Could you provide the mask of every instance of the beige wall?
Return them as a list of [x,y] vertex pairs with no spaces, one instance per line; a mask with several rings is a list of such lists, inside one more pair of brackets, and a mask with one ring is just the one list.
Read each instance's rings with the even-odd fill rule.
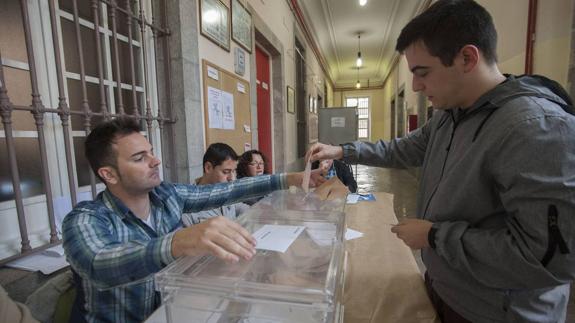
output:
[[[296,20],[287,1],[239,0],[245,5],[249,4],[280,42],[285,50],[282,54],[284,60],[283,73],[285,85],[281,90],[286,98],[286,85],[295,88],[295,34],[303,35],[297,28]],[[232,39],[230,52],[225,51],[199,33],[199,59],[206,59],[233,73],[234,69],[233,49],[238,46]],[[306,70],[307,78],[306,82],[308,95],[312,95],[316,98],[319,93],[325,100],[324,87],[324,76],[319,64],[309,45],[304,37],[300,37],[300,40],[306,48]],[[280,110],[284,112],[285,147],[273,147],[273,149],[284,149],[286,153],[285,165],[291,165],[296,159],[297,150],[296,115],[287,113],[284,98],[283,106]],[[251,59],[250,53],[246,53],[246,73],[241,78],[250,81],[250,73],[254,73],[254,67],[250,65]],[[317,137],[317,125],[310,124],[310,130],[315,133],[310,134],[310,139]],[[317,123],[317,115],[312,115],[307,117],[309,123]],[[231,0],[222,0],[229,8]],[[328,99],[332,100],[333,94],[328,94]],[[274,84],[270,85],[272,94]]]
[[385,115],[384,114],[385,108],[384,93],[382,89],[374,89],[370,90],[366,89],[367,90],[357,90],[335,91],[334,94],[334,107],[339,107],[344,106],[346,97],[370,97],[370,121],[371,119],[370,128],[370,140],[377,140],[379,136],[384,130]]
[[[572,17],[574,1],[570,0],[538,1],[536,33],[535,38],[533,68],[534,73],[544,75],[560,82],[563,86],[567,86],[567,82],[571,41],[571,33]],[[523,74],[525,67],[526,35],[529,0],[477,0],[492,14],[498,33],[498,54],[500,70],[504,73]],[[404,57],[402,56],[390,74],[381,93],[382,109],[373,114],[371,134],[372,140],[381,139],[390,140],[391,114],[389,104],[399,89],[405,88],[405,104],[406,114],[417,114],[417,94],[412,91],[411,81],[412,77]]]

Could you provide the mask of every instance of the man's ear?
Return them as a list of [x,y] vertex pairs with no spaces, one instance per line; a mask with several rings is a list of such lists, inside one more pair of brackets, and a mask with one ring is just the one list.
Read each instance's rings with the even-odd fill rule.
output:
[[476,46],[472,45],[465,45],[460,51],[461,58],[463,59],[463,66],[464,72],[469,72],[473,70],[477,65],[479,61],[480,57],[480,52],[478,48]]
[[110,166],[105,166],[98,169],[98,175],[104,180],[106,184],[109,184],[113,185],[118,183],[119,179],[118,173],[117,173],[116,169]]
[[214,167],[212,163],[208,161],[207,160],[204,164],[204,173],[207,174],[211,173]]

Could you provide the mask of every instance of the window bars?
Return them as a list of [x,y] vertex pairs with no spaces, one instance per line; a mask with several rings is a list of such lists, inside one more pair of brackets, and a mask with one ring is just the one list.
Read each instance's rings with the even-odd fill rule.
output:
[[[28,7],[33,3],[26,0],[19,0],[19,6],[23,35],[6,36],[22,39],[22,50],[26,52],[27,63],[2,55],[6,51],[14,53],[10,46],[0,43],[0,113],[3,129],[0,127],[0,138],[5,140],[5,154],[0,154],[0,166],[6,165],[8,169],[0,172],[0,206],[0,222],[7,223],[16,222],[11,220],[3,221],[2,217],[17,217],[19,252],[12,244],[12,252],[6,252],[10,246],[0,253],[0,265],[35,251],[42,250],[59,243],[55,200],[53,187],[68,187],[68,192],[58,192],[69,199],[69,207],[77,204],[79,187],[89,187],[92,199],[98,193],[96,179],[83,156],[83,139],[98,122],[118,116],[130,116],[144,123],[149,140],[156,133],[162,152],[172,151],[175,144],[172,138],[166,142],[160,142],[164,128],[173,126],[174,122],[170,90],[171,84],[169,38],[170,32],[167,26],[167,0],[156,1],[146,0],[48,0],[49,11]],[[37,138],[40,176],[37,190],[28,192],[21,177],[24,172],[19,167],[23,160],[18,154],[30,137]],[[37,227],[35,220],[37,209],[25,205],[39,196],[43,199],[48,224],[43,234],[49,233],[49,238],[30,241],[30,227]],[[28,99],[21,92],[27,82],[13,75],[28,71],[31,105],[21,104]],[[34,126],[21,126],[24,112],[31,113]],[[58,164],[65,163],[65,172],[60,172],[49,166],[51,157]],[[3,6],[17,10],[17,0],[7,0]],[[29,18],[31,12],[46,18],[44,23]],[[177,177],[175,164],[165,166],[171,168],[173,178]],[[6,31],[3,25],[15,21],[5,19],[0,25]],[[57,80],[57,86],[50,85],[50,78]],[[41,61],[53,66],[43,68]],[[3,240],[0,244],[10,245],[10,241]],[[39,2],[33,6],[43,6],[46,2]],[[61,133],[53,135],[55,129],[61,129]],[[47,93],[48,99],[40,94]]]

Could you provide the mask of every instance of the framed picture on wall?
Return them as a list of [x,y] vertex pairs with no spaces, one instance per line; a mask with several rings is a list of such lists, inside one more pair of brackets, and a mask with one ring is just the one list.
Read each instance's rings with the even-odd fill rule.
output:
[[287,86],[287,112],[290,113],[295,114],[295,92],[293,88],[289,86]]
[[248,52],[251,53],[252,43],[252,19],[251,15],[245,7],[237,0],[231,0],[232,32],[232,39],[242,47]]
[[230,29],[229,12],[228,7],[219,0],[200,0],[200,24],[201,34],[228,52],[230,49]]

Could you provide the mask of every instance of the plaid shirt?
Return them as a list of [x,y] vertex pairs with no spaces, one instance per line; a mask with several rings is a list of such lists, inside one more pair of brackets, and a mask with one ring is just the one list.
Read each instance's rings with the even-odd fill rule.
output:
[[79,299],[81,306],[80,311],[87,322],[140,322],[146,319],[159,304],[159,295],[154,289],[154,274],[174,260],[171,251],[171,244],[174,232],[182,227],[181,214],[185,212],[192,212],[213,208],[266,194],[272,191],[283,188],[287,185],[284,175],[270,175],[245,178],[235,182],[201,186],[163,183],[150,192],[150,199],[152,207],[151,217],[154,229],[152,229],[136,216],[117,198],[107,190],[100,193],[94,201],[79,203],[66,217],[63,222],[63,244],[67,259],[81,282],[77,287],[78,295],[83,295],[83,300]]

